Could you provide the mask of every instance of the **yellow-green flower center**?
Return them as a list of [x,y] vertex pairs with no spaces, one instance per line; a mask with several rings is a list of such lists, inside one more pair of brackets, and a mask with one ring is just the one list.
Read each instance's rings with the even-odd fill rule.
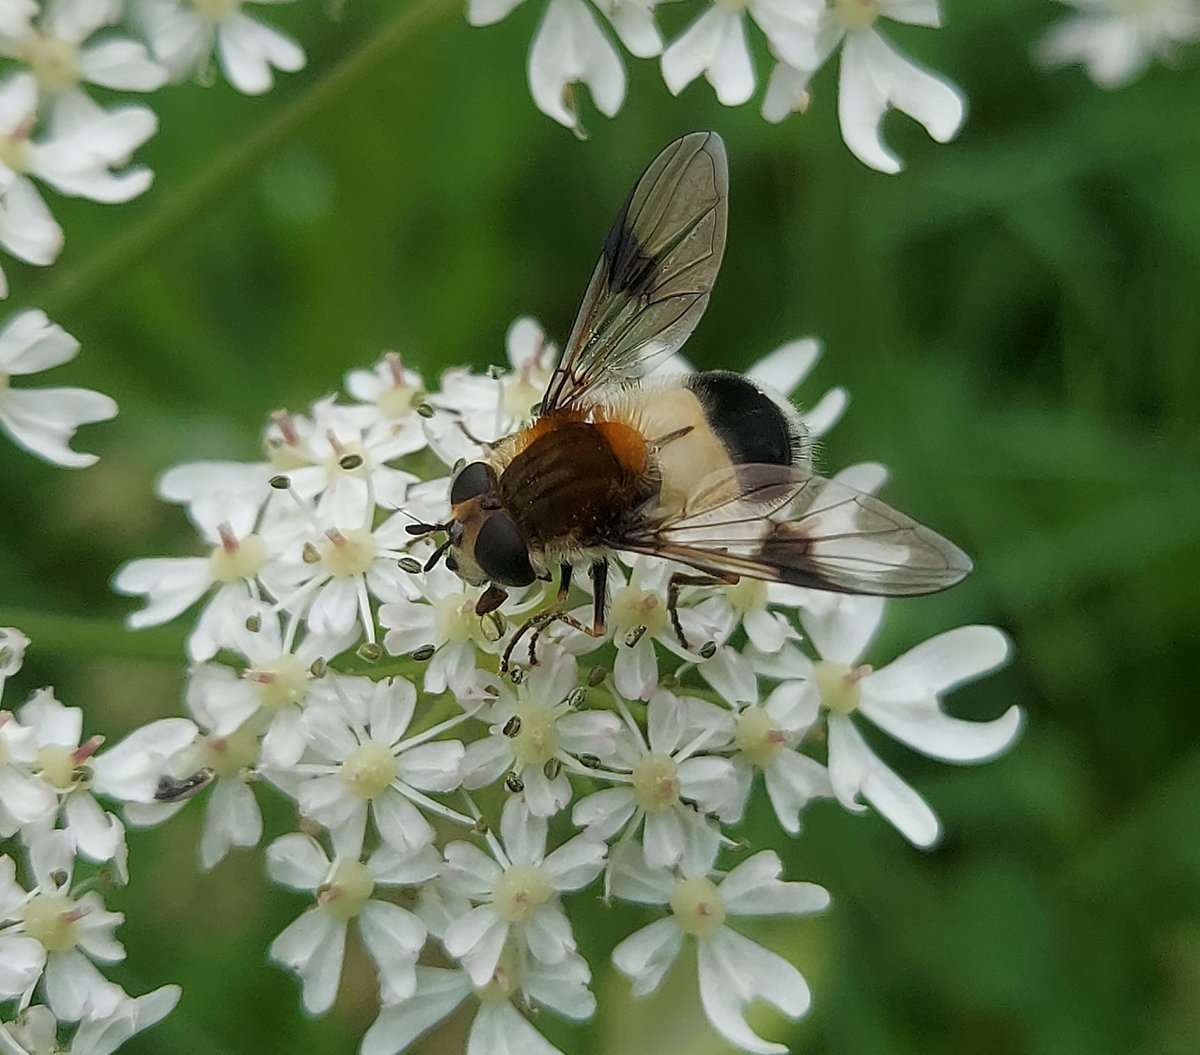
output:
[[610,606],[610,617],[618,634],[625,633],[645,625],[647,636],[654,637],[663,631],[666,626],[668,615],[665,599],[656,593],[642,590],[631,584],[617,590],[613,595]]
[[390,419],[398,419],[406,416],[413,412],[414,407],[424,402],[426,394],[420,387],[408,384],[401,379],[381,392],[375,400],[376,405],[384,416]]
[[63,93],[75,87],[78,81],[80,72],[78,49],[76,45],[49,34],[38,31],[33,34],[21,50],[21,57],[26,62],[42,90],[51,93]]
[[317,901],[320,908],[336,919],[342,921],[347,921],[359,915],[372,895],[374,888],[374,880],[366,865],[356,860],[347,859],[338,862],[329,881],[317,890]]
[[326,541],[320,548],[320,559],[330,574],[336,577],[350,577],[365,574],[376,558],[378,550],[371,532],[365,529],[330,530]]
[[480,621],[475,611],[476,601],[463,593],[454,593],[446,596],[436,601],[433,606],[435,636],[440,643],[462,643],[475,639],[480,632]]
[[632,770],[632,784],[636,805],[648,813],[665,812],[679,803],[680,784],[677,765],[671,757],[662,752],[651,752],[641,759]]
[[379,741],[367,740],[350,752],[342,763],[340,771],[343,780],[355,795],[365,800],[373,799],[390,787],[398,772],[398,763],[391,747]]
[[21,914],[24,932],[39,942],[50,952],[66,952],[76,947],[80,934],[80,921],[82,914],[73,900],[62,894],[35,894],[25,905]]
[[518,708],[516,715],[520,723],[519,731],[513,739],[515,767],[518,771],[526,765],[543,765],[557,753],[561,741],[555,725],[555,714],[551,708],[541,704],[526,703]]
[[734,609],[742,614],[766,607],[768,596],[767,582],[746,577],[742,577],[737,584],[724,587],[727,600]]
[[706,878],[696,877],[679,883],[672,894],[670,905],[676,921],[683,932],[699,938],[710,938],[724,925],[727,911],[714,884]]
[[0,163],[15,173],[22,174],[28,171],[30,163],[30,146],[26,134],[19,131],[15,134],[0,133]]
[[306,697],[312,674],[295,655],[285,654],[246,673],[246,678],[255,684],[260,703],[263,707],[277,711],[287,706],[299,704]]
[[199,15],[206,20],[215,23],[219,22],[234,14],[240,9],[241,0],[191,0],[193,6]]
[[530,919],[553,896],[553,888],[541,868],[531,864],[512,865],[503,873],[496,883],[492,895],[492,904],[501,917],[511,923],[521,923]]
[[816,683],[821,703],[831,711],[846,715],[853,713],[859,706],[861,699],[861,678],[871,670],[867,665],[852,669],[849,665],[827,661],[819,661],[814,666],[813,677]]
[[231,734],[224,737],[206,737],[202,744],[202,754],[204,767],[212,769],[216,777],[228,777],[237,775],[245,769],[253,767],[258,758],[259,745],[257,737],[247,723]]
[[269,555],[265,542],[256,533],[239,540],[229,534],[212,551],[209,558],[210,570],[214,580],[225,583],[255,578],[266,563]]
[[752,765],[761,768],[767,767],[777,759],[787,743],[787,735],[764,708],[753,706],[745,709],[739,716],[735,732],[735,741],[739,750]]
[[60,791],[72,788],[77,782],[77,768],[76,749],[68,746],[51,744],[38,749],[37,766],[42,776]]
[[878,0],[834,0],[833,9],[835,18],[845,31],[861,31],[870,28],[880,15],[880,8]]

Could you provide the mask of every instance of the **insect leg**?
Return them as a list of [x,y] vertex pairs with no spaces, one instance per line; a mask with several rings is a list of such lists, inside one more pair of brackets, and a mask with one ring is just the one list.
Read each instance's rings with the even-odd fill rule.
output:
[[667,607],[672,626],[681,645],[690,652],[691,647],[682,628],[678,613],[678,600],[680,590],[687,586],[733,585],[739,581],[739,576],[731,574],[719,575],[700,575],[675,572],[669,579],[667,591]]
[[593,625],[590,636],[601,637],[606,633],[606,614],[607,592],[608,564],[606,559],[594,561],[591,568],[591,576],[593,584],[594,601],[593,608]]
[[537,666],[536,645],[542,633],[555,622],[561,622],[594,638],[605,636],[606,628],[604,615],[607,579],[607,562],[602,560],[593,563],[591,573],[596,595],[594,610],[593,625],[589,627],[564,610],[563,606],[569,590],[572,571],[571,565],[563,563],[561,583],[555,607],[531,617],[521,625],[506,648],[500,666],[500,674],[506,673],[511,666],[511,657],[516,645],[526,633],[530,634],[528,649],[530,665]]
[[556,601],[557,605],[561,606],[565,601],[570,589],[573,571],[573,566],[566,562],[562,562],[560,566],[560,584],[558,590]]

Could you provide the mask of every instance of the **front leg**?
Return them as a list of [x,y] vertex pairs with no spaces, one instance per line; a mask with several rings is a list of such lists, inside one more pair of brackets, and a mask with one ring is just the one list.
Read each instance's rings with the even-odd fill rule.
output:
[[560,585],[554,607],[529,618],[517,630],[504,652],[500,667],[500,674],[507,673],[511,665],[511,656],[517,644],[526,633],[531,633],[528,649],[530,666],[538,665],[536,647],[542,633],[555,622],[561,622],[594,638],[603,637],[606,632],[605,614],[607,578],[607,561],[601,560],[592,563],[591,574],[595,595],[593,610],[593,625],[589,627],[564,610],[572,578],[572,567],[564,562],[561,567]]

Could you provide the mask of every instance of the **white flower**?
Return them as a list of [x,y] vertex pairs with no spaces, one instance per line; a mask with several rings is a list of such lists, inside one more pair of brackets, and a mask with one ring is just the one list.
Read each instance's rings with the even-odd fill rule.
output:
[[92,861],[113,861],[123,875],[126,854],[124,828],[118,819],[100,806],[90,790],[91,761],[104,739],[96,735],[82,742],[83,710],[65,706],[56,699],[51,689],[40,689],[18,711],[21,722],[31,730],[36,752],[32,765],[39,779],[53,791],[62,814],[63,828],[73,839],[73,848]]
[[[626,85],[625,69],[620,56],[583,0],[549,0],[529,53],[528,77],[531,94],[539,109],[568,128],[580,131],[578,115],[572,96],[572,86],[577,83],[587,84],[598,109],[607,116],[614,116],[624,100]],[[467,14],[472,25],[482,26],[500,21],[518,5],[522,0],[469,0]],[[634,32],[642,38],[644,25]]]
[[996,756],[1014,741],[1023,719],[1016,705],[992,721],[976,722],[949,717],[941,708],[941,695],[1002,665],[1009,655],[1008,639],[994,627],[966,626],[940,634],[876,671],[859,662],[881,619],[883,604],[879,598],[838,597],[821,613],[802,611],[802,623],[821,658],[814,663],[790,645],[776,660],[775,674],[803,679],[803,695],[794,705],[812,712],[819,705],[826,716],[828,731],[828,768],[834,794],[845,808],[858,812],[865,810],[864,799],[916,846],[931,846],[940,836],[940,823],[926,802],[872,752],[852,720],[858,713],[893,737],[929,757],[955,763],[981,762]]
[[31,642],[19,629],[12,627],[0,627],[0,699],[6,680],[18,672],[22,665],[25,651]]
[[673,94],[678,94],[702,73],[712,85],[721,104],[730,106],[739,105],[750,99],[755,87],[755,75],[743,14],[748,13],[766,35],[773,51],[783,61],[800,68],[814,68],[818,63],[815,42],[818,17],[822,9],[821,0],[739,0],[738,4],[719,0],[704,12],[662,54],[662,71],[665,82]]
[[69,362],[79,351],[79,343],[38,310],[27,310],[13,317],[0,332],[0,427],[19,445],[40,457],[60,465],[79,468],[93,464],[98,457],[73,451],[68,445],[79,425],[111,419],[117,412],[115,401],[100,393],[80,388],[12,388],[11,378],[39,372]]
[[606,116],[613,117],[623,104],[626,88],[626,73],[619,54],[582,0],[549,0],[542,22],[533,41],[529,55],[528,72],[531,95],[539,109],[563,125],[579,132],[580,125],[571,87],[577,83],[587,84],[598,109]]
[[345,375],[345,386],[347,393],[364,404],[372,406],[384,428],[380,431],[391,440],[388,449],[390,456],[412,453],[426,446],[422,417],[418,410],[425,406],[426,390],[420,374],[404,366],[399,353],[392,351],[387,353],[369,370],[353,370]]
[[91,892],[74,899],[69,892],[74,862],[74,845],[68,832],[55,831],[42,834],[30,845],[30,864],[37,886],[27,894],[16,884],[11,859],[0,857],[0,965],[0,988],[8,997],[20,995],[9,990],[15,980],[26,978],[25,996],[41,976],[47,1003],[58,1019],[70,1022],[110,1015],[117,1010],[124,996],[120,988],[101,975],[91,960],[109,964],[124,959],[124,949],[112,934],[124,916],[106,911],[98,894]]
[[621,855],[613,867],[612,886],[614,895],[638,902],[671,906],[671,914],[624,939],[613,951],[613,964],[633,981],[634,995],[642,996],[656,989],[681,950],[685,936],[696,941],[701,1003],[710,1022],[727,1040],[743,1050],[764,1055],[787,1055],[786,1046],[768,1042],[756,1035],[745,1021],[744,1008],[757,998],[767,1001],[792,1019],[804,1015],[811,1003],[809,988],[798,970],[777,954],[754,943],[725,925],[727,916],[787,916],[820,912],[830,904],[827,892],[816,884],[779,881],[782,865],[774,851],[763,851],[746,860],[715,885],[704,872],[677,877],[666,870],[650,868],[633,849]]
[[901,110],[920,122],[937,142],[947,142],[957,134],[966,113],[963,94],[946,79],[922,67],[895,49],[874,26],[881,17],[909,24],[932,27],[941,25],[938,0],[830,0],[830,7],[819,16],[816,38],[816,61],[812,64],[790,62],[784,55],[784,65],[795,69],[776,74],[762,113],[770,120],[780,120],[793,109],[803,109],[807,102],[807,79],[840,45],[839,116],[843,138],[850,150],[864,163],[880,171],[894,174],[902,168],[901,160],[884,145],[881,135],[881,121],[890,106]]
[[[274,414],[264,441],[274,468],[285,477],[297,496],[305,500],[316,500],[316,516],[336,523],[359,524],[369,521],[377,506],[395,510],[406,504],[407,487],[418,478],[386,463],[424,447],[424,432],[410,416],[384,417],[376,405],[338,405],[332,396],[316,401],[308,417],[281,411]],[[295,505],[274,511],[298,519]],[[360,391],[370,389],[360,381]]]
[[261,759],[267,766],[286,767],[298,762],[307,743],[300,719],[309,697],[320,661],[337,657],[357,639],[353,632],[338,636],[308,634],[297,643],[291,640],[297,622],[290,621],[285,636],[277,612],[257,611],[248,618],[253,630],[243,622],[238,633],[227,643],[227,647],[246,656],[246,667],[239,676],[233,669],[213,662],[191,668],[186,694],[187,706],[200,723],[218,737],[229,736],[252,720],[262,733]]
[[147,190],[153,177],[147,168],[134,168],[112,171],[126,165],[134,151],[151,137],[158,126],[154,112],[143,106],[123,106],[110,110],[102,109],[80,93],[64,96],[56,108],[46,136],[33,142],[28,135],[36,122],[38,95],[37,82],[31,74],[20,73],[0,84],[0,185],[9,185],[8,198],[12,199],[12,187],[23,184],[44,212],[45,208],[27,176],[36,176],[63,194],[108,203],[126,202]]
[[167,82],[167,72],[151,59],[144,45],[128,38],[107,34],[97,41],[87,42],[96,32],[119,21],[123,13],[123,4],[118,0],[56,0],[46,5],[36,23],[0,33],[0,53],[27,66],[36,79],[40,90],[57,107],[66,96],[76,93],[81,82],[124,91],[153,91]]
[[441,392],[430,395],[430,403],[444,412],[428,421],[426,427],[431,447],[447,466],[453,466],[459,459],[474,460],[480,457],[483,443],[489,443],[507,435],[530,417],[531,409],[542,397],[558,357],[558,349],[546,336],[540,324],[530,317],[522,316],[513,321],[506,334],[506,352],[510,367],[509,371],[491,371],[486,375],[475,374],[463,368],[450,368],[441,376]]
[[615,697],[630,732],[619,742],[616,757],[602,778],[617,782],[618,786],[598,791],[576,803],[571,818],[598,838],[608,839],[624,829],[630,836],[645,821],[643,841],[647,858],[654,866],[668,867],[683,863],[710,862],[716,854],[720,832],[702,815],[728,807],[736,791],[732,764],[726,759],[697,753],[706,745],[720,740],[721,730],[715,724],[686,741],[684,736],[695,728],[695,713],[686,701],[661,688],[653,694],[646,708],[648,741],[620,698]]
[[510,938],[536,960],[547,965],[562,964],[576,951],[570,923],[559,901],[560,893],[582,889],[600,873],[607,848],[602,841],[582,833],[546,854],[547,826],[545,819],[534,816],[518,795],[507,800],[501,815],[499,840],[490,832],[486,837],[491,856],[469,843],[458,841],[446,846],[443,877],[450,886],[480,904],[449,925],[442,940],[447,952],[462,962],[475,986],[484,986],[493,977]]
[[[683,645],[671,620],[668,607],[668,584],[670,577],[680,567],[666,561],[640,556],[631,560],[628,580],[617,563],[609,563],[610,598],[607,615],[608,628],[617,651],[612,673],[618,693],[629,699],[649,699],[659,686],[659,664],[656,643],[682,659],[700,664],[702,671],[711,665],[721,670],[727,662],[738,669],[730,677],[744,689],[748,678],[752,681],[754,672],[724,645],[734,627],[731,619],[716,621],[683,597],[677,607],[677,615],[689,648]],[[603,644],[603,640],[572,632],[563,639],[566,647],[576,651],[592,650]],[[591,604],[575,613],[576,618],[590,622],[592,608]],[[718,682],[727,688],[731,679],[726,677]]]
[[491,724],[491,734],[468,745],[463,766],[463,784],[468,790],[488,786],[507,772],[518,780],[532,815],[547,818],[562,810],[571,799],[571,786],[563,765],[582,771],[581,754],[602,762],[615,750],[621,722],[612,712],[578,710],[585,692],[579,685],[576,659],[560,650],[544,646],[539,655],[540,665],[532,669],[515,690],[499,678],[499,699],[475,716]]
[[23,1011],[16,1023],[0,1026],[0,1031],[6,1031],[19,1050],[30,1055],[110,1055],[134,1035],[155,1025],[174,1009],[181,995],[180,987],[167,985],[136,998],[123,998],[113,1013],[81,1021],[68,1044],[58,1037],[58,1022],[51,1010],[41,1004]]
[[387,847],[379,848],[364,864],[357,856],[328,858],[320,844],[305,834],[295,833],[276,839],[267,850],[270,877],[287,886],[314,894],[316,903],[272,941],[269,956],[297,973],[302,981],[304,1006],[311,1014],[322,1014],[331,1007],[338,991],[349,921],[355,920],[360,935],[379,972],[381,998],[385,1003],[408,999],[416,989],[415,962],[426,939],[426,927],[411,911],[372,896],[377,888],[421,883],[437,875],[441,860],[432,847],[404,856]]
[[470,586],[441,564],[414,579],[420,592],[418,599],[399,598],[378,607],[379,624],[387,630],[383,646],[394,655],[401,655],[424,649],[434,649],[424,671],[423,688],[427,694],[436,695],[449,689],[464,708],[495,697],[497,676],[490,670],[480,668],[482,656],[501,652],[505,624],[500,612],[483,618],[476,614],[476,605],[483,590]]
[[466,971],[417,966],[417,988],[411,1000],[384,1006],[362,1040],[361,1055],[395,1055],[408,1049],[419,1037],[455,1011],[473,993],[480,1001],[467,1037],[465,1055],[564,1055],[560,1050],[549,1043],[511,1002],[518,998],[523,1008],[547,1007],[571,1019],[584,1020],[594,1013],[595,999],[586,987],[591,975],[586,962],[576,954],[550,967],[507,953],[484,987],[475,986]]
[[1072,16],[1054,25],[1036,47],[1034,54],[1037,61],[1049,67],[1080,63],[1098,86],[1111,89],[1126,85],[1141,75],[1153,60],[1171,61],[1180,46],[1200,41],[1200,5],[1192,0],[1059,0],[1078,10]]
[[258,579],[272,556],[268,542],[261,536],[252,532],[239,537],[228,522],[221,522],[210,532],[203,532],[212,549],[207,557],[145,558],[126,562],[114,576],[111,584],[119,592],[129,595],[145,595],[145,607],[127,616],[127,624],[132,630],[169,622],[207,594],[212,595],[204,606],[188,639],[188,651],[192,661],[204,661],[215,655],[220,648],[229,644],[247,602],[258,601],[261,596]]
[[376,621],[371,608],[371,597],[384,601],[402,600],[406,587],[405,573],[398,567],[414,537],[405,530],[412,520],[401,511],[375,527],[321,523],[311,525],[306,541],[264,569],[263,580],[280,607],[304,618],[310,632],[335,636],[345,634],[358,624],[370,643],[376,640]]
[[404,739],[414,712],[417,695],[413,685],[400,677],[381,681],[329,673],[319,687],[330,696],[328,702],[314,701],[301,717],[313,761],[304,761],[281,773],[268,770],[267,775],[295,793],[302,814],[331,830],[345,854],[363,846],[368,810],[382,839],[398,851],[410,853],[432,843],[435,834],[422,809],[470,825],[470,820],[430,798],[424,792],[447,792],[459,787],[464,748],[460,741],[437,740],[437,736],[463,721],[461,716]]
[[782,827],[794,836],[800,832],[799,815],[812,799],[832,797],[833,791],[828,772],[823,765],[798,750],[818,716],[816,705],[799,682],[786,682],[776,687],[761,705],[755,704],[742,708],[732,716],[730,739],[737,752],[732,757],[737,790],[734,800],[720,815],[724,823],[736,823],[741,820],[752,789],[754,773],[762,771],[767,794]]
[[203,73],[210,62],[214,49],[222,71],[232,86],[246,94],[262,94],[273,86],[273,69],[294,73],[305,65],[305,54],[299,45],[285,34],[243,13],[243,0],[134,0],[134,14],[147,33],[154,56],[176,80]]

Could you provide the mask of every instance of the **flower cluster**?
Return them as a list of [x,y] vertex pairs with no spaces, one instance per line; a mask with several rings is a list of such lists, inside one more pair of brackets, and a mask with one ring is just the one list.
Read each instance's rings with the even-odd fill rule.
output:
[[[210,868],[234,847],[254,847],[264,838],[258,795],[274,790],[295,802],[302,829],[277,835],[265,849],[270,877],[307,897],[307,907],[271,944],[270,957],[298,976],[306,1010],[322,1014],[336,999],[349,929],[355,927],[377,970],[379,1014],[361,1042],[364,1055],[399,1053],[464,1002],[475,1006],[467,1053],[553,1052],[526,1013],[540,1007],[577,1021],[593,1014],[590,951],[577,941],[571,911],[586,891],[658,908],[659,919],[618,943],[612,961],[639,995],[655,990],[686,944],[695,944],[699,997],[713,1028],[746,1052],[784,1052],[747,1025],[745,1007],[761,997],[791,1018],[805,1013],[811,994],[798,968],[739,932],[739,917],[794,917],[824,910],[830,896],[817,885],[783,879],[783,856],[772,849],[746,853],[736,834],[760,781],[785,839],[800,833],[802,813],[817,799],[881,815],[914,844],[927,847],[938,838],[939,821],[917,791],[873,752],[863,730],[869,725],[932,758],[975,763],[1010,745],[1021,723],[1017,707],[986,723],[953,718],[942,705],[948,691],[1003,664],[1010,646],[1001,631],[980,625],[951,630],[878,667],[871,647],[883,602],[759,582],[687,587],[677,600],[685,644],[672,624],[666,562],[646,556],[611,561],[608,631],[600,640],[560,623],[516,642],[520,628],[556,602],[556,587],[536,581],[497,607],[446,567],[424,527],[447,519],[450,472],[529,418],[557,355],[535,322],[521,318],[508,331],[508,367],[483,374],[449,369],[436,391],[394,352],[346,379],[347,398],[323,397],[304,413],[276,412],[265,433],[265,459],[249,463],[194,462],[168,471],[159,482],[160,497],[182,506],[201,537],[198,556],[136,559],[118,570],[114,586],[147,602],[129,618],[133,627],[161,623],[195,609],[186,700],[196,732],[161,761],[156,800],[125,791],[127,821],[147,825],[207,798],[200,858]],[[807,339],[776,350],[751,371],[758,384],[793,391],[819,352]],[[847,403],[837,388],[805,416],[814,435],[832,426]],[[879,465],[859,465],[841,475],[859,489],[878,489],[886,475]],[[591,613],[589,592],[576,584],[566,598],[567,612]]]
[[1083,64],[1094,83],[1105,88],[1119,88],[1138,78],[1155,59],[1171,62],[1181,47],[1200,40],[1200,4],[1195,0],[1142,0],[1133,4],[1126,0],[1059,0],[1077,11],[1054,26],[1036,46],[1035,56],[1041,64],[1048,66]]
[[[224,73],[234,85],[244,92],[262,92],[271,86],[271,67],[292,70],[302,67],[304,55],[294,42],[242,13],[240,3],[223,0],[140,0],[127,6],[123,0],[6,0],[0,26],[0,54],[9,70],[0,84],[0,246],[17,258],[40,267],[55,262],[65,237],[38,191],[36,180],[63,194],[105,203],[125,202],[146,191],[153,176],[147,168],[129,164],[132,156],[157,130],[156,113],[142,104],[99,105],[87,91],[93,86],[124,92],[147,93],[207,67],[215,49]],[[0,295],[7,295],[7,284],[0,276]]]
[[[43,687],[13,711],[0,711],[0,962],[0,1048],[34,1055],[69,1051],[79,1055],[107,1055],[135,1033],[156,1023],[176,1005],[180,989],[171,985],[132,999],[97,967],[124,959],[124,950],[114,933],[123,916],[107,910],[97,888],[127,881],[125,827],[99,800],[126,803],[152,799],[163,762],[195,737],[194,725],[184,718],[151,723],[108,751],[103,749],[103,737],[84,735],[82,710],[62,704],[51,689]],[[4,702],[5,682],[20,670],[29,640],[15,628],[0,628],[0,705]]]
[[[665,41],[655,14],[662,0],[563,0],[548,0],[529,53],[528,72],[531,96],[541,110],[570,129],[581,130],[573,93],[575,84],[586,84],[599,111],[611,117],[622,105],[626,89],[625,67],[613,39],[602,27],[593,6],[607,19],[618,41],[635,57],[658,58],[666,85],[675,95],[703,75],[723,105],[736,106],[750,101],[758,85],[750,32],[761,34],[774,61],[761,102],[762,116],[775,123],[809,106],[812,76],[839,53],[838,114],[846,146],[864,163],[882,172],[899,172],[902,161],[882,142],[881,123],[889,107],[899,109],[921,123],[935,140],[946,143],[956,135],[965,117],[963,94],[945,78],[926,69],[896,49],[880,27],[890,21],[934,28],[941,24],[939,0],[702,0],[697,16],[672,42]],[[468,19],[477,26],[503,20],[522,0],[468,0]]]
[[[304,64],[304,52],[292,40],[243,13],[241,0],[101,0],[0,0],[0,247],[22,262],[45,267],[57,261],[66,237],[39,191],[39,184],[63,195],[105,203],[124,203],[147,191],[153,178],[148,168],[130,163],[134,153],[157,131],[155,111],[137,102],[102,107],[88,92],[93,88],[146,94],[189,75],[205,76],[215,55],[228,80],[245,93],[262,93],[272,85],[272,69],[297,70]],[[79,344],[34,310],[13,317],[0,334],[0,427],[20,445],[57,465],[88,466],[96,459],[70,451],[66,443],[80,424],[112,418],[117,408],[109,397],[78,389],[10,390],[9,377],[57,366],[75,356]],[[0,300],[9,294],[8,280],[0,268]]]

